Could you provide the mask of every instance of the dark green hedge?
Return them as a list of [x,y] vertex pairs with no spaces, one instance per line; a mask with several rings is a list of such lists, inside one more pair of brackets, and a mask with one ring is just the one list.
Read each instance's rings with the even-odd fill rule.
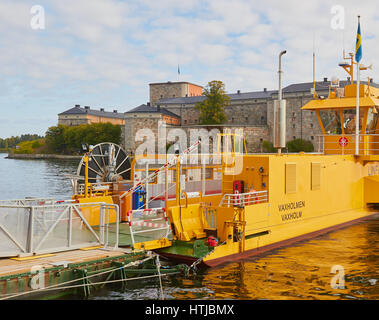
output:
[[120,144],[121,138],[121,126],[108,123],[97,123],[93,124],[74,126],[67,126],[63,125],[53,126],[48,129],[45,136],[47,148],[50,152],[70,154],[79,151],[82,143],[84,142],[93,145],[104,142],[111,142],[116,144]]
[[314,151],[314,147],[311,141],[300,139],[296,139],[286,143],[286,147],[289,153],[290,152],[302,152],[300,151],[307,152],[312,152]]

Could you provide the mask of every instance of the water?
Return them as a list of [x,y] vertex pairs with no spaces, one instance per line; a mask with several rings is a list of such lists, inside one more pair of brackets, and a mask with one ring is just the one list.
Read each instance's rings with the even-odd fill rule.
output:
[[11,199],[21,199],[27,197],[37,197],[42,198],[47,197],[51,197],[57,200],[62,200],[71,198],[72,193],[72,189],[70,181],[66,176],[68,174],[75,174],[80,160],[28,160],[6,159],[7,154],[0,152],[0,200]]
[[[165,299],[178,299],[182,300],[193,299],[296,299],[309,300],[313,299],[334,300],[379,299],[379,218],[373,218],[368,221],[323,235],[291,246],[275,250],[262,256],[243,260],[200,271],[197,275],[186,278],[178,276],[163,278],[163,283]],[[21,160],[5,159],[6,154],[0,154],[0,199],[9,199],[24,198],[25,196],[52,197],[56,199],[67,199],[71,197],[71,186],[64,174],[75,174],[79,160]],[[108,299],[112,300],[139,299],[159,299],[159,283],[157,279],[128,282],[128,288],[123,291],[117,286],[108,286],[92,295],[89,299]],[[332,281],[337,275],[344,282]],[[331,273],[333,267],[338,269],[336,273]],[[344,286],[337,289],[334,284]]]

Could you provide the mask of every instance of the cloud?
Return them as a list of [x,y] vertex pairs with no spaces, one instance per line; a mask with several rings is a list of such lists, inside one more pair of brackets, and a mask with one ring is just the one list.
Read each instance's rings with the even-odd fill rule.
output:
[[[38,1],[45,8],[46,30],[34,30],[30,28],[31,8],[36,2],[29,0],[2,0],[0,4],[0,22],[1,42],[0,69],[6,80],[0,91],[0,107],[2,111],[18,109],[17,115],[27,120],[39,113],[45,114],[48,119],[57,119],[56,115],[76,103],[103,106],[117,106],[118,110],[125,111],[148,100],[148,83],[160,81],[175,81],[177,77],[177,64],[181,69],[180,80],[206,85],[208,81],[216,79],[224,81],[228,91],[255,91],[264,88],[273,89],[277,87],[278,54],[285,48],[287,52],[283,59],[284,85],[295,82],[312,81],[312,51],[316,51],[316,75],[318,79],[335,75],[344,78],[348,75],[337,66],[341,59],[343,47],[348,51],[354,49],[358,13],[362,15],[363,55],[364,63],[374,63],[374,70],[365,72],[364,76],[374,76],[379,49],[377,34],[379,19],[374,9],[377,4],[373,1],[359,2],[347,0],[342,3],[345,13],[345,30],[333,30],[330,24],[332,17],[331,8],[337,3],[327,0],[314,1],[238,0],[189,0],[185,1],[169,0],[154,1],[146,0],[96,0]],[[26,126],[12,123],[0,126],[0,137],[25,133]],[[38,132],[46,130],[46,120],[39,126],[35,120],[31,122]]]

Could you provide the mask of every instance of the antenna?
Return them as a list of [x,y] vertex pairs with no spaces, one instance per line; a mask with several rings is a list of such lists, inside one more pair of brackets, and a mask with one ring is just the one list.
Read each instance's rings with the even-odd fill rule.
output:
[[313,96],[315,99],[317,95],[316,94],[316,90],[315,85],[316,87],[315,80],[315,52],[313,52]]
[[343,52],[343,56],[345,56],[345,29],[343,29],[342,32],[342,44]]
[[315,33],[313,30],[313,98],[316,99],[317,95],[316,89],[315,74]]
[[348,58],[345,54],[345,50],[343,50],[343,59],[346,60],[350,60],[350,63],[344,61],[340,63],[339,64],[340,68],[341,67],[350,75],[351,83],[353,83],[354,74],[353,73],[354,63],[353,58],[354,60],[354,54],[350,52]]

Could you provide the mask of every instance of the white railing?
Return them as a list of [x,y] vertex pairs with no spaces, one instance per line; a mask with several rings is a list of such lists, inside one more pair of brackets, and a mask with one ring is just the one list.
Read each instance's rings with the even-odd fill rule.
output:
[[[317,142],[316,151],[320,153],[329,154],[340,154],[342,155],[355,154],[356,150],[355,145],[356,135],[342,134],[332,134],[328,135],[320,135],[316,136]],[[359,144],[359,155],[379,155],[379,134],[359,134],[358,138]]]
[[50,198],[37,198],[29,197],[31,198],[18,199],[4,200],[0,200],[0,205],[18,205],[22,206],[27,205],[25,206],[36,205],[43,205],[54,204],[56,201],[54,199]]
[[171,231],[170,225],[164,208],[152,208],[150,209],[145,209],[131,210],[127,213],[128,221],[132,243],[133,247],[135,243],[148,241],[157,240],[164,238],[168,238]]
[[[71,250],[91,246],[100,245],[106,247],[110,245],[109,235],[110,215],[115,215],[116,219],[115,238],[111,240],[114,244],[114,249],[118,247],[118,233],[119,210],[118,206],[114,204],[99,203],[81,204],[70,201],[57,202],[52,199],[53,203],[40,205],[29,201],[25,204],[15,204],[20,200],[12,200],[14,203],[5,203],[8,201],[1,201],[0,206],[0,257],[15,256],[25,256],[35,254],[47,253]],[[94,212],[99,214],[99,224],[96,231],[89,223],[85,216],[89,212]]]
[[268,196],[267,191],[254,191],[256,192],[252,192],[237,194],[239,193],[231,194],[224,194],[224,195],[220,202],[219,206],[227,207],[236,206],[245,206],[257,204],[267,202],[268,200]]

